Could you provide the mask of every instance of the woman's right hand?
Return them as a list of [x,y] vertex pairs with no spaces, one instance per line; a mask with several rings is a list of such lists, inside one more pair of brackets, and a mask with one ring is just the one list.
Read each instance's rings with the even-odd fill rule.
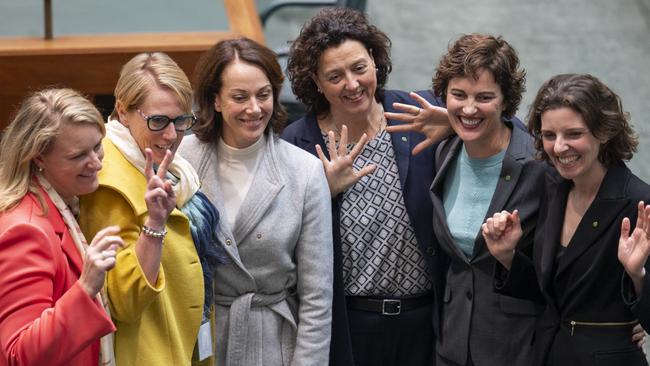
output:
[[175,195],[170,181],[166,179],[167,170],[173,158],[173,154],[168,149],[156,173],[154,173],[153,166],[153,154],[150,148],[145,149],[146,162],[144,174],[147,182],[147,190],[144,197],[148,212],[148,220],[146,225],[151,228],[158,231],[162,231],[170,214],[176,206]]
[[422,106],[420,107],[408,104],[398,103],[393,103],[393,107],[401,112],[385,112],[385,117],[390,120],[395,120],[407,123],[404,124],[388,126],[386,130],[391,133],[396,132],[405,132],[409,131],[421,133],[426,136],[426,139],[416,145],[412,150],[412,154],[415,155],[451,135],[453,131],[449,123],[448,113],[446,108],[434,106],[421,96],[414,92],[408,94]]
[[84,291],[91,297],[95,297],[102,287],[104,283],[106,272],[114,267],[116,263],[115,257],[118,247],[122,247],[124,243],[121,237],[117,235],[120,231],[120,228],[116,226],[111,226],[98,231],[86,251],[84,256],[83,267],[79,282]]
[[523,235],[518,210],[514,210],[512,214],[504,210],[504,211],[496,213],[482,225],[482,233],[489,251],[495,259],[499,261],[506,269],[510,270],[514,256],[514,252],[517,244]]
[[373,164],[365,166],[360,170],[356,171],[353,166],[353,162],[360,153],[367,142],[367,135],[364,133],[348,154],[347,150],[348,136],[347,126],[343,125],[341,129],[341,136],[338,149],[336,147],[335,135],[333,131],[328,131],[328,149],[330,160],[327,159],[320,146],[316,144],[316,151],[318,156],[323,164],[328,183],[330,189],[331,197],[335,197],[352,186],[363,177],[373,172],[377,168]]

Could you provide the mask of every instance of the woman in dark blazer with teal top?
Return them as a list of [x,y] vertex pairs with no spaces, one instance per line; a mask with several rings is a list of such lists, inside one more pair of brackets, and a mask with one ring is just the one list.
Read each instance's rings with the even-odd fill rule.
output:
[[537,324],[535,339],[535,365],[593,365],[622,366],[647,365],[645,357],[630,336],[633,326],[639,323],[647,329],[650,324],[650,280],[646,274],[649,267],[646,262],[650,249],[650,206],[643,204],[650,201],[650,186],[634,175],[622,161],[630,159],[636,149],[637,141],[621,105],[619,97],[604,84],[591,75],[566,74],[553,77],[542,86],[530,111],[529,124],[540,157],[555,166],[561,178],[547,182],[547,198],[543,201],[535,236],[533,262],[515,247],[521,236],[520,216],[518,212],[506,211],[496,214],[483,225],[483,235],[491,252],[498,261],[495,284],[500,293],[533,299],[546,307]]

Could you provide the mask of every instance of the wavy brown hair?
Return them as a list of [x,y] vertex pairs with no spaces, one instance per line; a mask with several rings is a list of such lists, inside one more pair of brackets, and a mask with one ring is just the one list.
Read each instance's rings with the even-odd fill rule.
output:
[[543,113],[550,110],[567,107],[580,114],[589,130],[601,143],[598,158],[603,165],[608,166],[622,161],[631,159],[638,146],[638,139],[629,122],[629,114],[624,112],[621,101],[619,96],[597,78],[588,74],[561,74],[553,77],[544,83],[539,90],[528,115],[528,127],[535,140],[535,146],[538,151],[538,158],[549,162],[549,157],[544,151],[541,133]]
[[260,68],[269,80],[273,94],[273,112],[266,130],[272,128],[274,132],[280,133],[286,122],[287,113],[284,107],[279,103],[279,96],[284,78],[281,68],[273,51],[247,38],[242,38],[220,41],[203,54],[198,63],[194,73],[195,95],[195,103],[198,108],[197,116],[198,122],[193,128],[194,133],[201,142],[217,142],[220,135],[223,122],[222,114],[216,111],[214,105],[215,100],[223,85],[222,75],[228,65],[238,60],[251,64]]
[[462,36],[450,46],[447,52],[440,61],[432,81],[435,94],[446,103],[446,96],[449,83],[452,78],[470,76],[477,79],[479,71],[486,70],[491,72],[500,88],[504,98],[503,117],[512,118],[516,112],[522,99],[522,95],[525,90],[525,70],[519,66],[519,59],[515,50],[502,37],[482,34],[467,34]]
[[384,87],[392,68],[390,53],[391,42],[387,35],[370,23],[364,14],[353,9],[336,7],[323,9],[303,26],[298,37],[291,46],[287,69],[288,76],[292,84],[292,90],[298,100],[305,104],[310,112],[315,112],[318,116],[323,116],[329,113],[330,104],[324,96],[318,92],[318,88],[313,79],[317,73],[319,60],[324,51],[330,48],[338,46],[347,40],[355,40],[363,44],[373,58],[377,69],[377,88],[375,92],[375,98],[378,102],[383,97]]

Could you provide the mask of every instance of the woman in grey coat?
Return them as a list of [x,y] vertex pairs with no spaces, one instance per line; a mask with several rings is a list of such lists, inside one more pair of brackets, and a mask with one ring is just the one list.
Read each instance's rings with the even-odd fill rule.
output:
[[195,135],[186,138],[178,151],[197,169],[205,193],[218,208],[221,215],[219,237],[225,244],[229,262],[217,268],[215,281],[216,353],[217,365],[265,366],[304,365],[326,365],[328,361],[331,321],[332,281],[332,243],[330,202],[328,186],[320,161],[309,154],[278,138],[275,134],[285,121],[286,113],[277,100],[282,82],[282,72],[272,51],[248,39],[242,38],[219,42],[204,54],[197,68],[195,101],[199,109],[198,123],[194,128]]

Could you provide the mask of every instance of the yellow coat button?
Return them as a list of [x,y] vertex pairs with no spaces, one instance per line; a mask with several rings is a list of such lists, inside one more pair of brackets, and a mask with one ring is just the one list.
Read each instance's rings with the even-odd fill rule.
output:
[[505,178],[506,181],[510,181],[511,180],[511,176],[510,175],[506,175]]
[[595,228],[597,228],[599,224],[598,221],[593,221],[592,223],[592,227]]

